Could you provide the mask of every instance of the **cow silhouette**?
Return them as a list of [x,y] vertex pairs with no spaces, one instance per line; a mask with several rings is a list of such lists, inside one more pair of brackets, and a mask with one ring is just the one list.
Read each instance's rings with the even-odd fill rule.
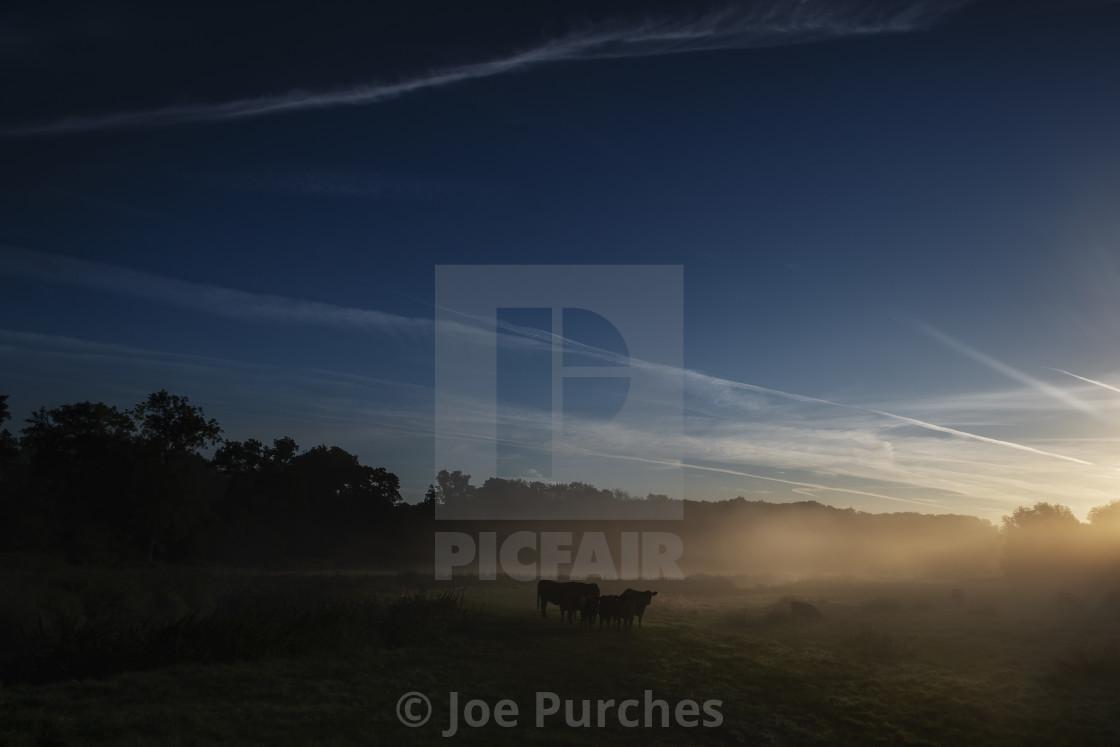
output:
[[546,608],[549,603],[556,604],[560,609],[562,621],[566,615],[569,623],[573,622],[575,614],[579,609],[580,598],[599,597],[600,593],[598,585],[593,583],[573,582],[560,582],[549,580],[539,580],[537,590],[537,606],[540,610],[542,618],[547,618]]
[[641,628],[644,612],[651,602],[653,596],[657,595],[657,591],[637,591],[628,587],[621,595],[623,599],[628,599],[632,601],[632,608],[631,617],[627,622],[627,628],[631,625],[633,615],[637,616],[639,628]]
[[588,629],[592,629],[596,616],[598,615],[601,597],[597,596],[586,596],[580,598],[578,603],[580,615],[580,621],[581,629],[586,622]]
[[617,619],[621,598],[617,595],[607,595],[600,597],[598,614],[600,623],[600,630],[605,623],[609,630],[613,621]]

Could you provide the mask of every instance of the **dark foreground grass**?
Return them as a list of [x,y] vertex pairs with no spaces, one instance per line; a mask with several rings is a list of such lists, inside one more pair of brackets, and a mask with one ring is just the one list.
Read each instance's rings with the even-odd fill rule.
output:
[[[221,663],[182,663],[107,677],[38,684],[8,683],[0,691],[0,744],[229,745],[276,744],[321,745],[444,744],[452,693],[457,693],[460,728],[454,740],[470,744],[577,744],[593,740],[620,744],[1120,744],[1120,674],[1116,651],[1116,619],[1089,604],[1077,609],[1057,607],[1042,590],[1011,590],[999,583],[967,589],[966,602],[952,602],[948,586],[838,584],[695,593],[686,586],[662,585],[641,630],[587,630],[561,622],[554,610],[545,621],[533,607],[534,589],[531,583],[498,582],[469,585],[456,602],[439,591],[424,596],[437,606],[424,608],[414,592],[404,598],[383,577],[315,577],[325,599],[341,589],[353,595],[363,582],[388,608],[399,604],[402,636],[393,642],[379,633],[335,647]],[[672,706],[683,700],[721,700],[719,727],[662,727],[656,707],[653,726],[623,727],[616,706],[625,699],[644,701],[646,692]],[[465,726],[461,709],[471,700],[513,700],[520,710],[515,728]],[[536,727],[534,709],[538,691],[572,701],[576,717],[587,699],[592,709],[592,727],[567,727],[563,709]],[[414,729],[403,726],[396,716],[397,699],[410,690],[428,695],[435,711],[430,722]],[[768,614],[790,597],[817,604],[825,620],[805,623]],[[433,633],[424,618],[443,604],[456,623]],[[604,727],[596,726],[598,700],[616,702],[604,711]],[[630,713],[644,721],[643,706]]]
[[[396,591],[409,577],[299,574],[287,575],[223,574],[199,597],[196,589],[178,597],[185,614],[142,592],[160,581],[161,571],[109,573],[68,572],[48,578],[47,603],[37,607],[9,592],[0,599],[0,678],[1,682],[42,684],[63,680],[95,678],[183,663],[224,663],[315,654],[325,655],[370,645],[423,645],[472,627],[479,611],[466,605],[462,592],[455,589]],[[183,579],[181,574],[165,579],[172,587]]]

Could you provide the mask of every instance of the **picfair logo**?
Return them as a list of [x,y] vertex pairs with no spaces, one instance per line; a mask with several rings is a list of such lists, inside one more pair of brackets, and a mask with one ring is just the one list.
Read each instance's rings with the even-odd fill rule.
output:
[[[650,492],[681,497],[682,475],[674,448],[681,431],[683,391],[683,274],[681,266],[441,266],[436,268],[435,467],[477,476],[561,482],[577,481],[607,487],[620,487],[638,495]],[[437,519],[511,519],[509,507],[450,501],[437,507]],[[574,516],[570,506],[554,507],[543,504],[519,508],[515,518],[563,519],[610,518],[593,509]],[[649,502],[627,518],[680,519],[680,501]]]

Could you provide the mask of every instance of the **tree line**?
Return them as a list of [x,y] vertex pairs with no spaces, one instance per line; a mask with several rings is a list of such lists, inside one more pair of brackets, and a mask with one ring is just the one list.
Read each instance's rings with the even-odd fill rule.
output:
[[[384,467],[370,467],[339,446],[317,445],[303,450],[292,438],[223,440],[221,426],[186,398],[163,390],[128,409],[86,401],[33,412],[16,435],[4,426],[11,418],[6,395],[0,395],[0,553],[44,553],[77,564],[110,565],[151,560],[282,567],[320,562],[394,570],[431,568],[433,531],[479,532],[477,521],[435,521],[435,505],[459,501],[508,509],[547,502],[585,516],[596,507],[605,515],[626,516],[615,507],[670,499],[663,495],[636,496],[579,482],[562,484],[491,478],[476,486],[464,472],[441,470],[419,504],[402,501],[398,477]],[[684,501],[682,522],[624,520],[548,521],[523,519],[482,527],[489,531],[559,531],[603,531],[615,544],[628,531],[675,531],[687,548],[680,567],[687,573],[751,573],[796,576],[841,573],[902,576],[1017,575],[1120,571],[1120,500],[1092,510],[1084,524],[1064,505],[1043,503],[1018,508],[997,526],[973,516],[906,513],[872,514],[813,502],[771,503],[740,498],[726,501]]]
[[[177,561],[207,560],[265,565],[303,558],[343,558],[356,561],[373,560],[378,537],[390,536],[395,526],[423,516],[424,508],[401,501],[398,477],[382,467],[368,467],[341,447],[321,445],[304,450],[291,438],[281,438],[268,445],[252,438],[243,442],[221,439],[221,426],[185,397],[160,391],[130,409],[87,401],[34,412],[16,437],[6,428],[0,434],[0,551],[44,552],[79,564],[104,564],[155,559]],[[0,397],[0,425],[10,418],[6,395]],[[202,451],[217,446],[209,458]]]

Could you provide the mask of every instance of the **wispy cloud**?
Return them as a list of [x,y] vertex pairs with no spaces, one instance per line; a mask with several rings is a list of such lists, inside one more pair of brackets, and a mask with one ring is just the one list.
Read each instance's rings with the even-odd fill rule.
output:
[[[690,369],[682,369],[620,355],[549,333],[499,322],[498,330],[527,344],[546,347],[556,344],[579,350],[583,354],[601,359],[608,365],[642,368],[660,376],[682,377],[686,388],[692,393],[701,392],[711,401],[722,407],[726,405],[729,395],[736,392],[749,392],[809,405],[820,405],[868,414],[914,427],[968,441],[987,444],[1081,465],[1094,466],[1091,462],[1075,457],[1004,439],[995,438],[880,409],[804,395],[713,376]],[[1103,418],[1099,411],[1065,391],[1021,374],[1012,377],[1055,400]],[[1015,370],[961,345],[964,350],[1018,374]],[[463,317],[465,323],[483,323],[488,321]],[[939,334],[930,328],[932,334]]]
[[691,371],[685,371],[689,380],[701,382],[705,384],[734,390],[738,389],[766,394],[798,402],[820,404],[860,411],[877,415],[892,420],[921,428],[946,434],[960,438],[1033,453],[1038,455],[1086,465],[1091,463],[1073,457],[1047,451],[1015,442],[988,437],[965,431],[882,410],[786,392],[751,384],[713,377]]
[[[430,386],[339,371],[283,365],[255,363],[77,338],[0,329],[0,366],[17,410],[91,399],[127,407],[162,387],[188,396],[222,423],[227,438],[271,438],[289,434],[306,447],[321,443],[336,444],[378,460],[389,459],[413,473],[406,462],[430,440],[432,429]],[[420,491],[428,480],[428,459],[421,457],[424,470]]]
[[1120,388],[1100,381],[1084,377],[1062,369],[1050,368],[1049,369],[1080,380],[1098,387],[1120,393]]
[[[794,492],[878,511],[889,504],[906,504],[934,511],[974,512],[995,519],[1015,507],[1060,497],[1080,513],[1113,498],[1120,475],[1113,466],[1118,439],[1046,439],[1044,429],[1023,430],[1023,441],[1017,442],[944,432],[935,424],[899,427],[893,413],[872,408],[855,408],[811,398],[761,397],[744,402],[726,398],[718,379],[704,386],[688,386],[687,397],[713,406],[696,408],[719,414],[689,416],[683,433],[667,421],[664,428],[631,427],[616,421],[603,422],[565,417],[561,434],[553,440],[547,436],[555,422],[551,412],[504,409],[487,437],[470,421],[484,417],[494,424],[494,413],[483,402],[455,404],[465,419],[454,432],[440,435],[477,441],[496,438],[509,425],[537,425],[529,429],[538,439],[518,443],[522,448],[552,453],[583,471],[606,460],[619,465],[617,469],[595,467],[606,479],[645,475],[656,484],[659,480],[641,467],[685,470],[688,497],[703,499],[746,494],[759,484],[786,485]],[[998,422],[1018,412],[1003,405],[1029,399],[1027,393],[995,400],[984,416]],[[720,482],[715,493],[710,486],[720,475],[739,479],[733,487]],[[939,408],[947,413],[957,409],[951,400]],[[632,487],[627,480],[604,485]]]
[[72,133],[112,129],[229,121],[291,112],[376,104],[422,90],[526,71],[545,64],[614,58],[645,57],[713,50],[758,48],[800,44],[845,37],[909,32],[930,27],[945,15],[966,4],[969,0],[930,0],[902,3],[873,0],[773,0],[746,4],[729,4],[689,18],[646,18],[638,22],[624,21],[596,25],[493,59],[430,71],[392,83],[376,82],[325,91],[292,91],[285,94],[211,104],[179,105],[158,109],[69,118],[47,123],[2,129],[0,135],[9,137]]
[[[1107,450],[1116,440],[1067,439],[1054,425],[1053,413],[1068,410],[1068,404],[1034,387],[1020,385],[1006,391],[920,398],[889,403],[847,403],[756,385],[636,359],[629,359],[539,331],[498,324],[498,332],[543,347],[571,345],[606,363],[642,368],[645,375],[675,377],[683,381],[688,409],[684,433],[670,416],[666,422],[628,426],[616,421],[579,420],[565,415],[561,435],[546,437],[556,423],[552,412],[503,412],[498,417],[514,418],[520,426],[538,419],[534,434],[546,436],[538,443],[520,445],[578,459],[581,470],[606,460],[620,465],[616,470],[601,469],[603,476],[628,474],[627,463],[684,470],[691,486],[686,494],[696,498],[727,497],[727,487],[721,482],[716,496],[706,489],[719,475],[742,480],[735,490],[746,495],[758,484],[787,485],[793,493],[851,501],[871,511],[899,502],[936,511],[966,511],[996,518],[1013,508],[1062,495],[1077,512],[1109,501],[1118,484],[1117,458]],[[481,401],[473,411],[464,403],[456,403],[468,422],[458,423],[462,438],[492,439],[502,428],[480,431],[471,419],[494,419],[494,411]],[[959,423],[979,423],[1003,435],[999,438],[960,427]],[[464,324],[481,324],[481,320],[463,317]]]
[[1021,371],[965,344],[929,325],[917,324],[918,328],[931,337],[950,348],[967,356],[987,367],[1038,391],[1053,399],[1098,419],[1106,419],[1104,415],[1096,408],[1066,391],[1036,379]]
[[269,294],[253,293],[212,284],[196,283],[145,271],[84,259],[0,245],[0,274],[25,280],[62,284],[141,298],[199,312],[251,321],[301,323],[359,328],[391,333],[418,331],[429,332],[432,326],[431,320],[397,315],[379,311]]
[[[989,514],[1063,494],[1078,511],[1110,501],[1117,487],[1115,439],[1072,439],[1042,426],[1064,401],[1025,383],[1005,392],[856,404],[800,394],[636,359],[628,359],[536,330],[464,317],[455,322],[465,344],[492,344],[495,332],[526,346],[572,345],[608,364],[629,364],[647,375],[683,381],[689,412],[683,434],[679,422],[626,427],[611,421],[564,422],[568,444],[588,454],[618,463],[642,460],[687,471],[706,486],[710,476],[742,479],[742,493],[763,481],[801,491],[835,491],[840,495],[865,498],[864,507],[874,508],[874,501],[914,503],[937,509],[971,510]],[[432,389],[418,386],[405,394],[391,383],[328,373],[329,388],[312,372],[270,368],[229,377],[229,362],[16,332],[0,332],[0,357],[7,356],[6,373],[19,373],[29,388],[42,375],[73,381],[73,369],[103,371],[105,381],[118,382],[126,369],[136,392],[187,382],[233,412],[311,396],[316,401],[298,413],[299,427],[341,444],[408,438],[426,442],[432,435]],[[68,284],[240,319],[287,323],[332,325],[362,331],[415,331],[426,336],[435,328],[432,320],[218,287],[107,264],[0,246],[0,273],[38,282]],[[478,435],[477,419],[495,417],[491,403],[462,406],[464,438]],[[552,413],[506,411],[512,425],[552,426]],[[1014,437],[996,438],[961,428],[961,423],[984,423]],[[230,380],[276,390],[267,396],[239,383],[230,395]],[[427,484],[430,465],[424,464],[410,480]],[[610,470],[587,478],[612,487]],[[695,497],[727,497],[700,492]],[[539,448],[565,448],[551,442]]]

